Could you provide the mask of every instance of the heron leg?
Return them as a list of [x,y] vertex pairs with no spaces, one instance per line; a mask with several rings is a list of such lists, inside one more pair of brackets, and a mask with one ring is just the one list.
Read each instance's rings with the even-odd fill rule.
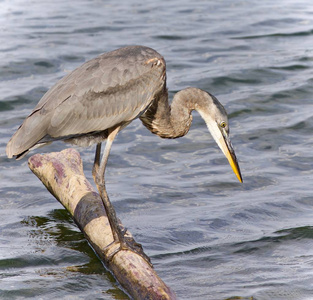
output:
[[93,169],[93,176],[99,192],[101,198],[103,202],[104,206],[113,235],[114,241],[120,241],[123,234],[120,229],[115,210],[110,200],[106,191],[105,184],[105,170],[107,163],[111,147],[114,140],[120,128],[118,127],[112,131],[108,136],[106,144],[101,161],[100,163],[101,144],[99,143],[97,144],[94,164]]
[[96,176],[97,176],[100,164],[101,145],[101,143],[98,143],[96,147],[96,150],[94,162],[92,173],[95,183],[96,181]]
[[97,144],[95,157],[93,169],[92,173],[105,209],[112,232],[113,237],[115,242],[119,243],[120,245],[119,249],[112,254],[110,259],[121,249],[125,249],[133,251],[141,256],[147,260],[151,265],[149,257],[145,255],[140,244],[136,243],[132,237],[125,237],[126,229],[122,228],[117,218],[115,210],[108,196],[105,186],[105,170],[107,163],[111,147],[114,140],[116,136],[120,129],[120,127],[116,127],[108,136],[105,148],[102,156],[101,163],[100,161],[101,143]]

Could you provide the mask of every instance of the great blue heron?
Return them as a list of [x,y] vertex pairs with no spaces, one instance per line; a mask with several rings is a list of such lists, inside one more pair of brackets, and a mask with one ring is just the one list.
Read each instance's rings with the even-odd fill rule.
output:
[[[140,46],[130,46],[103,54],[85,63],[59,81],[45,94],[31,113],[25,120],[7,144],[6,151],[8,157],[22,158],[28,151],[56,140],[61,140],[82,146],[97,144],[93,169],[92,173],[108,217],[115,242],[120,243],[120,249],[134,248],[129,245],[119,224],[113,207],[106,192],[104,175],[107,162],[112,143],[118,132],[138,117],[146,127],[153,133],[163,138],[177,138],[186,135],[192,122],[192,110],[199,112],[216,142],[227,158],[238,179],[242,183],[242,178],[235,154],[229,138],[229,127],[227,114],[224,108],[216,98],[207,92],[197,88],[186,88],[175,94],[171,106],[168,102],[168,93],[166,85],[166,66],[164,58],[157,52],[151,48]],[[101,143],[107,139],[102,158],[100,161]]]

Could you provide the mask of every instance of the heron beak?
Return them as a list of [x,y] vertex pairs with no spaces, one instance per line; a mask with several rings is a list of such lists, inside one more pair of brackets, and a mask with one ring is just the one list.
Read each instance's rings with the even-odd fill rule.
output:
[[219,146],[228,160],[230,165],[231,166],[233,171],[241,183],[243,182],[239,166],[234,150],[228,135],[224,129],[221,130],[222,135],[218,140],[217,142]]
[[222,151],[228,160],[230,165],[231,166],[233,171],[241,183],[243,182],[238,162],[233,148],[230,140],[228,134],[224,128],[219,127],[216,121],[212,119],[209,115],[204,112],[200,110],[198,110],[201,116],[203,117],[212,136]]

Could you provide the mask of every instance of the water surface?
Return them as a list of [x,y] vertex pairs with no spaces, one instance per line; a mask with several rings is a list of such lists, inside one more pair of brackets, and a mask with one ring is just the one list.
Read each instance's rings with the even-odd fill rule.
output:
[[[127,45],[139,44],[149,46],[159,51],[167,60],[169,95],[187,86],[194,86],[210,91],[223,103],[229,114],[232,139],[245,181],[240,184],[208,132],[202,119],[195,113],[193,125],[187,136],[176,140],[163,140],[147,131],[137,120],[120,133],[114,144],[107,171],[107,188],[119,216],[151,258],[159,275],[177,294],[180,299],[226,299],[237,296],[243,299],[312,299],[313,267],[312,137],[313,51],[313,9],[310,1],[177,1],[82,1],[44,1],[8,0],[0,2],[0,148],[0,298],[8,299],[128,299],[112,276],[103,267],[68,214],[28,169],[27,160],[14,161],[5,158],[5,147],[9,138],[46,91],[59,79],[85,61],[101,53]],[[94,152],[94,147],[79,150],[82,156],[86,175],[92,181],[91,171]],[[46,152],[62,150],[67,145],[56,143],[39,151]]]

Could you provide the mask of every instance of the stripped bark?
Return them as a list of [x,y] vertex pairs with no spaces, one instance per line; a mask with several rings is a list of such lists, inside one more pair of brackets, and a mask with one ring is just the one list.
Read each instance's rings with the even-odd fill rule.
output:
[[151,265],[141,256],[131,251],[125,250],[118,251],[112,258],[111,254],[115,252],[116,248],[116,244],[112,244],[113,238],[110,226],[101,199],[99,195],[88,181],[84,175],[82,161],[78,152],[73,149],[67,149],[60,152],[50,153],[42,155],[37,154],[30,157],[28,163],[30,168],[57,200],[67,209],[82,232],[99,257],[113,274],[117,280],[129,295],[135,299],[156,299],[154,300],[176,299],[175,295],[159,277]]

